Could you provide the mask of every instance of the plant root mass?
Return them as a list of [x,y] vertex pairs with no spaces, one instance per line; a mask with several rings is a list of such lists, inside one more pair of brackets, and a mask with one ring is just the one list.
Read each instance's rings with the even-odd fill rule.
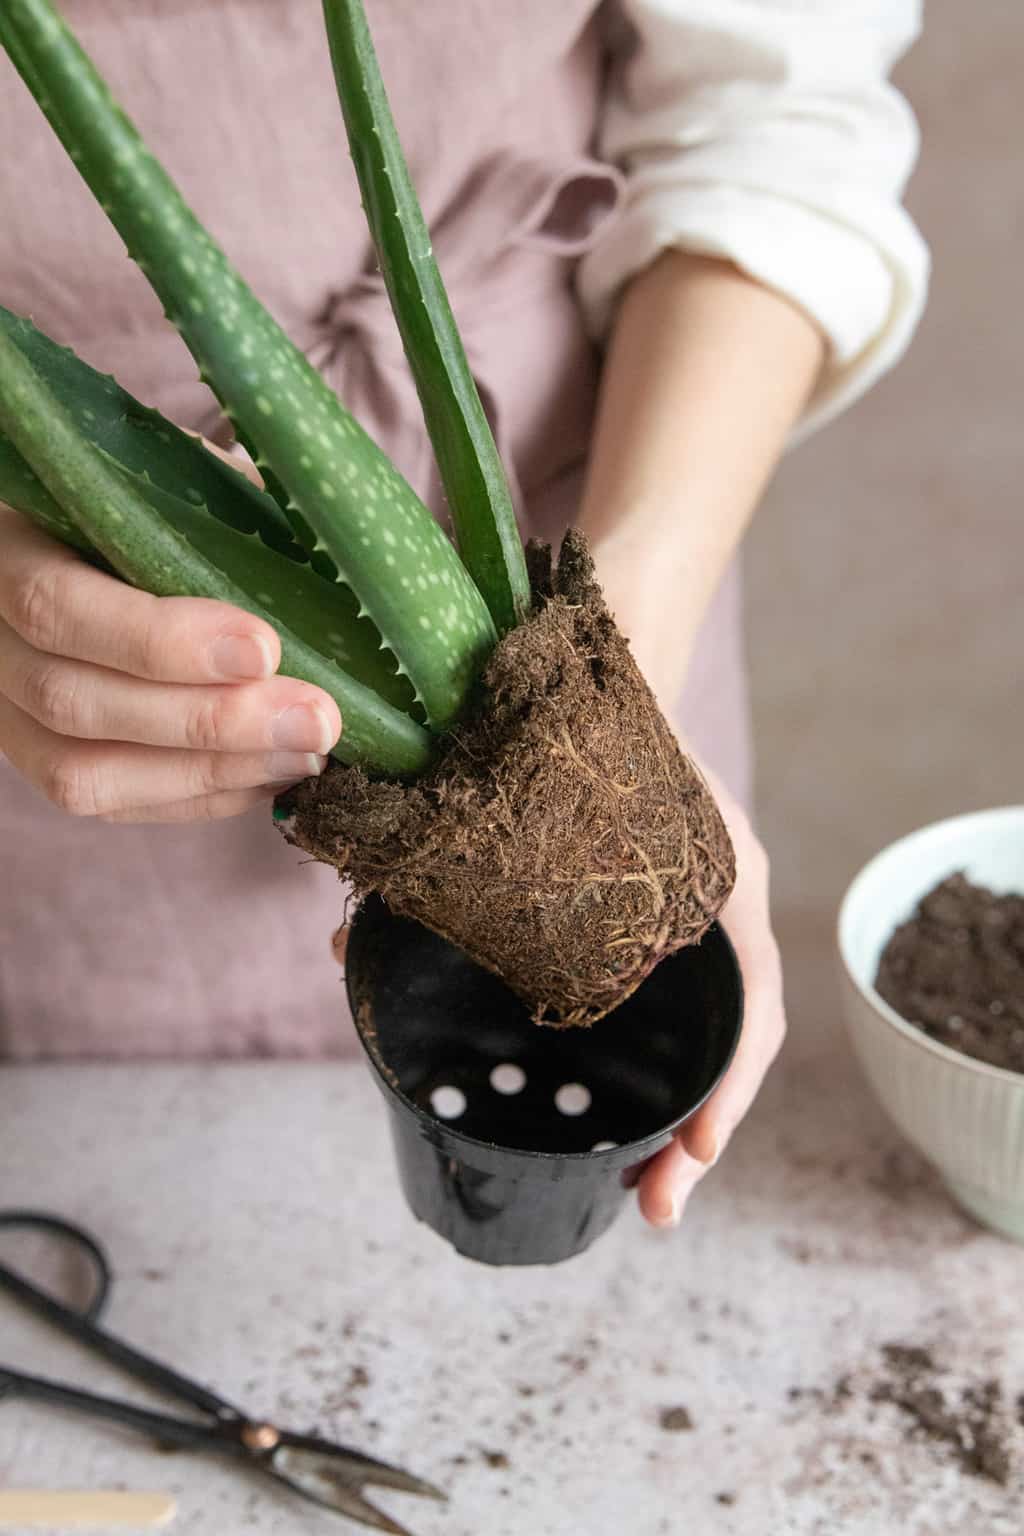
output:
[[420,921],[499,976],[529,1006],[535,1021],[561,1026],[590,1024],[625,1000],[665,955],[700,940],[730,893],[734,878],[734,854],[721,815],[701,775],[680,748],[605,605],[583,537],[570,530],[554,574],[548,549],[534,544],[529,552],[535,611],[500,642],[484,671],[472,708],[431,770],[413,784],[372,780],[360,770],[337,765],[286,793],[278,803],[278,825],[291,842],[338,869],[359,897],[378,891],[396,913]]

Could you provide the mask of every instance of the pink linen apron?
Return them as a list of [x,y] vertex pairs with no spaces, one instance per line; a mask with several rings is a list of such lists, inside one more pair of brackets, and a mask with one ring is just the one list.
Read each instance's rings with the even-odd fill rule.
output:
[[[480,0],[369,0],[368,8],[399,126],[472,365],[514,485],[524,533],[556,538],[573,517],[592,419],[599,359],[587,340],[572,285],[574,261],[607,226],[622,190],[618,172],[590,158],[603,76],[604,17],[595,0],[519,0],[511,7]],[[67,818],[44,803],[0,757],[0,1054],[12,1057],[330,1055],[349,1049],[351,1034],[328,936],[341,918],[344,894],[332,870],[302,862],[274,831],[266,810],[211,827],[118,827]],[[271,310],[437,512],[441,506],[429,445],[380,279],[374,272],[331,77],[317,0],[61,0],[70,21],[200,215]],[[189,357],[5,58],[0,61],[0,299],[187,427],[227,440],[225,425]],[[725,581],[704,627],[682,708],[688,737],[742,797],[749,788],[738,578]]]

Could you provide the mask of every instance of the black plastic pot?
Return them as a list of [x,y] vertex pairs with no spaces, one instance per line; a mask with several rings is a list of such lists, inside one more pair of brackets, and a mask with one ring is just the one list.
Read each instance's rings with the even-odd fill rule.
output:
[[353,925],[346,955],[346,979],[353,1016],[387,1104],[402,1186],[411,1211],[465,1256],[496,1265],[554,1263],[583,1251],[611,1224],[643,1165],[704,1101],[723,1075],[737,1043],[742,1023],[742,984],[734,952],[724,932],[715,925],[699,944],[664,960],[631,998],[591,1029],[555,1030],[533,1024],[521,1003],[499,980],[424,927],[391,914],[381,899],[363,905]]

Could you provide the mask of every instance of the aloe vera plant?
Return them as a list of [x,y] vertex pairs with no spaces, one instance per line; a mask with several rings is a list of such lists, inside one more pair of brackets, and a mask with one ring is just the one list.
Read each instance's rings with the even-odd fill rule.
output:
[[[589,1023],[620,1003],[669,952],[700,939],[730,891],[735,863],[722,817],[695,767],[684,757],[604,605],[583,540],[567,534],[555,573],[538,558],[535,606],[504,473],[463,351],[392,120],[360,0],[323,0],[327,38],[362,199],[453,517],[459,553],[406,482],[245,285],[144,144],[48,0],[0,0],[0,40],[183,338],[263,477],[262,489],[22,320],[0,309],[0,497],[89,558],[152,592],[206,595],[231,601],[270,620],[282,639],[282,670],[321,686],[337,700],[345,727],[334,756],[368,770],[310,778],[276,804],[286,838],[339,870],[359,896],[380,891],[394,913],[422,921],[502,977],[541,1022]],[[465,708],[487,662],[479,708]]]
[[324,687],[339,703],[345,728],[334,755],[389,775],[414,775],[429,764],[436,739],[458,719],[477,675],[500,635],[521,621],[529,609],[529,585],[506,480],[466,361],[394,127],[360,0],[323,0],[332,59],[364,204],[417,386],[456,528],[461,559],[423,503],[236,273],[118,106],[50,0],[5,0],[0,7],[0,41],[158,296],[265,479],[260,491],[195,441],[17,318],[0,310],[0,497],[50,532],[148,591],[212,596],[239,604],[273,623],[282,639],[282,670]]

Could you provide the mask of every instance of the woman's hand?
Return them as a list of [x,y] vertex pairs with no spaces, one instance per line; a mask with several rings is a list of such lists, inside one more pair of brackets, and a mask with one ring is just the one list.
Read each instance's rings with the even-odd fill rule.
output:
[[[653,1226],[676,1226],[691,1191],[722,1153],[731,1135],[751,1105],[786,1034],[780,959],[770,923],[767,856],[744,811],[714,774],[699,764],[729,828],[736,856],[736,886],[720,917],[735,948],[743,977],[745,1014],[741,1039],[729,1071],[711,1098],[645,1169],[637,1186],[642,1213]],[[669,721],[682,689],[698,618],[672,596],[672,567],[646,552],[634,559],[614,535],[593,545],[596,568],[608,603],[629,640],[632,652]]]
[[[785,1035],[785,1020],[780,960],[770,923],[767,856],[743,809],[709,770],[699,764],[728,825],[736,856],[736,886],[720,917],[737,953],[744,983],[745,1013],[742,1036],[730,1069],[713,1096],[680,1131],[671,1145],[651,1161],[639,1180],[639,1205],[646,1219],[655,1226],[676,1226],[691,1191],[722,1153],[734,1129],[749,1109]],[[671,722],[673,703],[681,692],[693,629],[664,590],[664,574],[658,562],[649,559],[638,567],[607,542],[593,549],[605,595],[629,639],[634,656]]]
[[0,507],[0,752],[55,805],[71,814],[115,821],[178,822],[221,818],[244,812],[284,785],[322,771],[326,755],[341,733],[336,703],[311,684],[275,675],[280,659],[279,640],[267,622],[227,604],[205,599],[152,597],[97,571],[6,508]]
[[[820,370],[826,351],[815,322],[787,299],[721,260],[669,249],[631,281],[621,301],[603,373],[600,405],[579,523],[589,538],[605,596],[662,706],[679,698],[700,624]],[[752,1101],[783,1037],[784,1017],[779,959],[769,920],[767,858],[740,807],[713,781],[737,854],[737,884],[722,917],[739,956],[747,995],[744,1031],[734,1062],[715,1095],[643,1173],[639,1189],[641,1209],[654,1225],[674,1225],[693,1187],[723,1148]]]
[[734,845],[737,867],[736,886],[720,917],[735,949],[742,973],[745,997],[743,1030],[736,1054],[726,1075],[708,1102],[682,1127],[672,1144],[650,1162],[639,1181],[640,1210],[654,1226],[676,1226],[695,1186],[723,1152],[735,1128],[748,1111],[782,1043],[786,1030],[780,957],[770,924],[768,859],[744,812],[714,776],[702,769],[725,819]]
[[[749,1108],[784,1038],[785,1022],[780,959],[770,923],[767,856],[744,811],[714,774],[698,763],[725,818],[735,849],[737,872],[735,888],[720,917],[736,950],[743,977],[746,1008],[742,1036],[728,1073],[708,1103],[683,1127],[672,1144],[649,1164],[639,1182],[640,1207],[647,1220],[657,1226],[675,1226],[691,1191],[723,1151],[732,1133]],[[634,655],[669,721],[682,688],[695,627],[691,616],[674,601],[670,593],[671,575],[657,559],[631,560],[612,539],[594,545],[595,562],[607,601],[628,638]]]

